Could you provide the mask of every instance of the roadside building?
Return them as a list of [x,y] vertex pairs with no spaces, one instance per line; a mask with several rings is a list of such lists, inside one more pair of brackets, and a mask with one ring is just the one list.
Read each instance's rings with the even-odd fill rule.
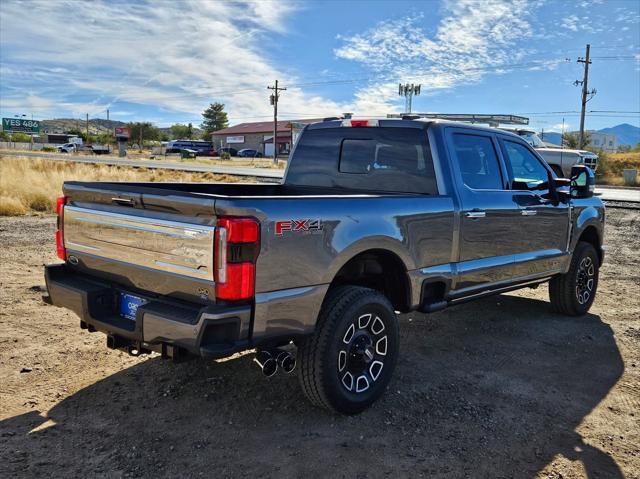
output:
[[610,153],[616,152],[618,147],[617,135],[613,134],[608,134],[602,133],[595,131],[592,130],[588,131],[590,136],[590,141],[589,145],[597,149],[600,149]]
[[72,139],[79,137],[75,134],[51,133],[40,134],[39,140],[44,143],[55,144],[64,144],[72,142]]
[[[212,134],[212,139],[215,147],[218,148],[230,147],[238,150],[247,149],[253,149],[268,157],[273,155],[273,121],[243,123],[236,125],[217,131]],[[276,142],[278,149],[278,154],[284,156],[288,155],[295,140],[297,131],[306,124],[321,121],[321,119],[306,119],[304,120],[288,120],[278,121]]]
[[[617,151],[618,145],[617,135],[613,134],[607,134],[603,133],[593,130],[586,130],[586,134],[588,134],[590,141],[586,146],[594,149],[601,150],[609,153],[613,153]],[[579,131],[570,132],[577,137],[579,136]]]

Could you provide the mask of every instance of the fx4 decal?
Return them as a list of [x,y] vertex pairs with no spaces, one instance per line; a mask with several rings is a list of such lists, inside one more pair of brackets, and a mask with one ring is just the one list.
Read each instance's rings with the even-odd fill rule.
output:
[[323,227],[320,219],[296,219],[292,220],[275,221],[275,236],[281,236],[285,231],[302,232],[317,232],[322,231]]

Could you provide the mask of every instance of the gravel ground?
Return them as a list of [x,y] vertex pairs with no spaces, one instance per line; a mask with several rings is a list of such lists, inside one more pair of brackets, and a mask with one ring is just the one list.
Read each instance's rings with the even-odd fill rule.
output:
[[371,409],[356,417],[336,416],[310,406],[304,399],[294,375],[264,379],[247,354],[219,362],[194,361],[175,365],[156,356],[136,358],[106,349],[104,335],[81,331],[76,315],[41,303],[43,263],[54,261],[53,217],[0,218],[0,477],[346,477],[445,477],[640,478],[640,259],[640,211],[613,209],[608,211],[607,241],[609,248],[597,299],[589,316],[565,318],[550,312],[546,287],[493,297],[430,315],[414,314],[401,316],[401,358],[388,391]]

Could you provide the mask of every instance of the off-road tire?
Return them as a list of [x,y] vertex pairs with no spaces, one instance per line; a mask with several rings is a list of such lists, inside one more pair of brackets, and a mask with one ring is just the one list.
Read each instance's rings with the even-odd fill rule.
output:
[[[391,303],[382,293],[372,289],[356,286],[341,286],[330,291],[322,306],[314,334],[299,345],[298,356],[299,372],[298,376],[303,392],[314,405],[344,414],[356,414],[367,408],[382,395],[391,377],[397,361],[399,346],[399,328],[397,318]],[[357,369],[360,364],[365,370],[352,374],[350,384],[347,377],[353,364]],[[364,348],[364,355],[360,339],[370,345]],[[384,344],[384,356],[379,356],[383,350]]]
[[[555,276],[549,283],[549,295],[553,310],[559,313],[571,316],[578,316],[586,314],[593,303],[597,290],[599,271],[599,259],[596,251],[592,244],[585,242],[579,242],[573,253],[569,271],[565,274]],[[580,280],[584,282],[585,264],[587,265],[587,281],[592,280],[591,288],[588,292],[588,296],[585,300],[585,290],[581,294]],[[593,272],[590,277],[588,272]]]

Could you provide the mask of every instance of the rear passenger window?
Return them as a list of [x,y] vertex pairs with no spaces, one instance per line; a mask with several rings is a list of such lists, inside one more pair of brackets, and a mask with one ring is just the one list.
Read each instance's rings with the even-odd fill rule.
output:
[[468,134],[453,134],[453,141],[455,152],[462,175],[463,181],[465,185],[473,189],[488,190],[499,190],[504,189],[499,163],[493,143],[490,137]]

